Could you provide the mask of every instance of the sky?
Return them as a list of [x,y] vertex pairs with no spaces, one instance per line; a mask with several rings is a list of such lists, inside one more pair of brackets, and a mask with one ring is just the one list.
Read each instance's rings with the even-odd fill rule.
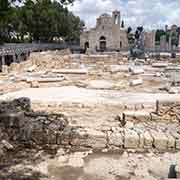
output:
[[95,26],[96,22],[96,18],[102,14],[103,13],[107,13],[111,14],[113,10],[120,10],[121,12],[121,17],[125,22],[126,27],[130,26],[134,28],[141,25],[146,29],[153,30],[151,29],[164,28],[165,24],[170,25],[175,24],[180,25],[180,0],[75,0],[72,7],[71,5],[69,8],[75,15],[80,16],[81,19],[84,20],[87,28],[88,29]]

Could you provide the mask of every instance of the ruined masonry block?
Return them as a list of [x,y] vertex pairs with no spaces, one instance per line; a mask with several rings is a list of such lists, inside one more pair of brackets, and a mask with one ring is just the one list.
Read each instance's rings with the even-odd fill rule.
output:
[[168,149],[175,148],[175,139],[171,134],[167,133],[166,135],[168,139],[167,147]]
[[104,133],[100,131],[92,130],[94,129],[88,129],[87,131],[88,137],[86,143],[87,141],[87,146],[89,146],[96,149],[103,148],[105,148],[107,144],[107,135]]
[[160,132],[152,130],[150,132],[153,138],[154,139],[153,144],[155,147],[156,148],[160,150],[166,150],[167,148],[168,141],[167,136],[162,132]]
[[100,131],[98,131],[91,129],[85,129],[80,128],[76,129],[72,136],[71,140],[70,141],[71,144],[77,146],[82,146],[91,147],[95,149],[105,148],[107,144],[107,139],[106,134]]
[[148,148],[146,149],[151,148],[152,148],[153,140],[153,139],[148,131],[147,130],[144,134],[144,148]]
[[144,133],[142,132],[137,132],[139,136],[139,148],[143,148],[144,146]]
[[85,130],[81,128],[75,128],[74,130],[73,128],[70,136],[70,144],[76,146],[85,146],[86,142],[86,138],[87,136]]
[[143,111],[126,111],[123,113],[125,116],[126,121],[130,120],[134,120],[145,121],[150,119],[151,118],[149,112]]
[[175,138],[175,148],[179,150],[180,148],[180,134],[178,134],[178,133],[173,131],[172,133],[171,131],[171,135]]
[[114,132],[110,134],[108,138],[109,138],[109,145],[111,145],[121,147],[123,146],[124,137],[121,133],[117,132]]
[[72,132],[72,128],[70,127],[65,127],[65,129],[64,129],[61,137],[62,138],[57,141],[61,140],[59,141],[61,141],[61,144],[65,145],[69,145],[70,143],[71,136]]
[[125,130],[124,133],[125,136],[124,139],[125,137],[124,142],[124,147],[127,148],[137,148],[139,145],[139,135],[133,130]]
[[180,179],[180,164],[177,164],[175,167],[176,176],[178,176],[175,178]]

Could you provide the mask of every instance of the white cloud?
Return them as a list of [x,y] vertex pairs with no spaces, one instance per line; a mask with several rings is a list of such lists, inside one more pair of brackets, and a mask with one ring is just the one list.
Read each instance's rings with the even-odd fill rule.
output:
[[69,7],[69,9],[73,11],[76,15],[80,16],[80,18],[84,20],[87,27],[89,28],[95,26],[96,20],[97,17],[103,13],[110,13],[114,10],[120,10],[122,15],[122,18],[125,20],[126,26],[130,26],[135,27],[141,25],[142,25],[146,28],[150,29],[164,27],[165,23],[170,25],[175,24],[180,25],[180,20],[179,16],[180,12],[180,1],[178,0],[124,0],[75,0],[74,5]]

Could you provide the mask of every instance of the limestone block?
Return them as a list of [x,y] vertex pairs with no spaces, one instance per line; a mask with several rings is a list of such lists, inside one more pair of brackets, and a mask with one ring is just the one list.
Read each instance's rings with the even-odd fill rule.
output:
[[88,88],[97,89],[112,89],[114,87],[114,83],[104,80],[93,80],[89,82],[88,87]]
[[160,62],[158,63],[154,63],[153,62],[152,67],[159,68],[164,68],[168,66],[168,63],[161,62],[163,63]]
[[20,67],[20,64],[16,63],[11,63],[10,67],[10,71],[13,71],[18,72]]
[[145,111],[139,111],[141,110],[137,111],[125,111],[123,112],[125,116],[125,119],[126,121],[131,120],[135,120],[133,119],[141,121],[145,121],[150,119],[150,115],[149,112]]
[[4,148],[6,148],[8,150],[13,150],[14,149],[13,145],[11,145],[8,141],[4,140],[1,141],[1,142]]
[[145,140],[144,135],[143,133],[139,133],[139,147],[142,148],[144,147],[144,138]]
[[160,150],[166,150],[167,148],[168,141],[167,137],[165,133],[152,130],[150,132],[153,138],[154,139],[153,144],[155,147],[156,148]]
[[170,94],[176,94],[180,93],[180,87],[170,87],[168,91]]
[[30,87],[33,88],[39,88],[39,84],[38,81],[31,81],[30,83]]
[[180,134],[176,133],[178,132],[172,131],[171,134],[175,139],[175,143],[176,147],[174,148],[179,149],[180,149]]
[[137,133],[133,130],[125,130],[124,133],[124,147],[127,148],[137,148],[139,145],[139,137]]
[[168,139],[167,147],[168,149],[175,148],[175,139],[170,133],[166,133],[166,135]]
[[144,148],[152,148],[153,140],[153,139],[148,131],[147,130],[144,134]]
[[128,66],[112,65],[110,65],[110,71],[111,73],[124,72],[128,72]]
[[179,179],[180,179],[180,164],[178,164],[175,166],[176,178]]
[[40,82],[44,83],[53,82],[60,82],[64,80],[66,78],[63,76],[61,77],[54,77],[50,78],[52,77],[46,78],[38,78],[37,81]]
[[86,129],[87,138],[86,141],[86,146],[89,146],[96,149],[96,148],[100,149],[98,148],[105,148],[107,144],[107,138],[106,134],[100,131],[98,131],[91,129]]
[[107,139],[106,134],[100,131],[92,130],[94,129],[89,129],[77,128],[72,134],[72,136],[70,142],[72,145],[79,146],[91,147],[95,149],[104,148],[106,147],[107,143]]
[[133,75],[143,74],[144,72],[145,71],[141,68],[134,67],[130,67],[129,70],[132,74]]
[[55,73],[68,74],[87,74],[88,72],[88,70],[86,69],[53,69],[52,72]]
[[27,69],[27,72],[31,72],[36,71],[34,70],[38,67],[35,65],[32,66]]
[[133,79],[135,80],[130,80],[129,85],[132,86],[142,85],[143,84],[143,80],[141,79]]
[[8,66],[6,65],[2,65],[2,73],[3,73],[7,74],[8,72]]
[[110,134],[108,138],[109,140],[109,145],[111,145],[121,147],[123,146],[124,136],[119,132],[114,132]]
[[70,144],[76,146],[85,146],[86,142],[86,136],[87,138],[86,131],[82,128],[75,128],[74,130],[73,128],[71,133],[70,140]]
[[62,136],[58,136],[57,143],[59,144],[60,143],[64,145],[69,145],[72,138],[72,128],[70,127],[65,127],[63,131]]
[[144,148],[144,131],[140,128],[136,128],[135,130],[139,136],[139,148]]

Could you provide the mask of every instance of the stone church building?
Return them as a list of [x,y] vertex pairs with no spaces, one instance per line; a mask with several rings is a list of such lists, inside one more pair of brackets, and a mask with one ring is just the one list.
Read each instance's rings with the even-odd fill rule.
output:
[[[80,46],[85,49],[88,48],[93,52],[102,51],[114,51],[127,50],[129,46],[128,43],[127,35],[126,30],[123,26],[123,21],[121,21],[121,16],[120,11],[114,11],[113,13],[112,11],[112,16],[108,14],[103,14],[98,18],[97,19],[96,23],[96,27],[91,29],[88,31],[84,31],[80,36]],[[146,33],[145,42],[144,44],[149,48],[153,48],[155,45],[155,38],[154,34],[156,33]]]

